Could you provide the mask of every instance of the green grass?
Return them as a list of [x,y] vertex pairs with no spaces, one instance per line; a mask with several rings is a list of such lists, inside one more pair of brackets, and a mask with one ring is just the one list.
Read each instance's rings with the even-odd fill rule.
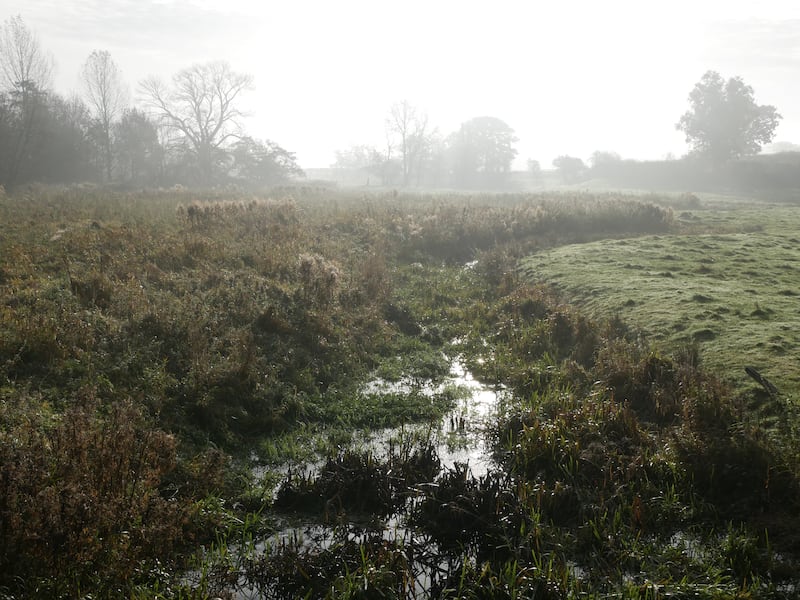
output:
[[682,229],[673,234],[568,245],[537,253],[521,261],[521,270],[528,280],[555,285],[565,299],[597,317],[616,316],[645,333],[649,340],[669,352],[694,343],[699,346],[703,362],[722,376],[741,383],[747,379],[743,367],[752,365],[772,381],[783,395],[796,397],[800,391],[800,374],[795,357],[800,340],[800,312],[797,305],[800,294],[800,212],[793,208],[764,208],[729,211],[696,211],[682,214]]

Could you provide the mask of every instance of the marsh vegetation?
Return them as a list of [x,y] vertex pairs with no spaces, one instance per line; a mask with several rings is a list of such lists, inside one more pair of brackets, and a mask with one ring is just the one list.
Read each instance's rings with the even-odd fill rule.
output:
[[[785,208],[707,210],[688,197],[599,195],[365,195],[310,187],[273,190],[271,197],[185,191],[124,193],[82,188],[28,188],[0,198],[0,589],[3,597],[514,598],[794,597],[798,570],[798,462],[791,331],[792,210]],[[463,403],[475,389],[449,384],[454,361],[498,395],[494,410],[469,419]],[[778,396],[725,370],[739,361],[745,337],[765,353],[746,357],[778,386]],[[447,449],[471,443],[477,435],[488,452],[485,468],[444,458]],[[756,288],[761,316],[744,300],[740,285]],[[749,285],[729,273],[733,267],[753,271]],[[743,268],[746,256],[763,258]]]

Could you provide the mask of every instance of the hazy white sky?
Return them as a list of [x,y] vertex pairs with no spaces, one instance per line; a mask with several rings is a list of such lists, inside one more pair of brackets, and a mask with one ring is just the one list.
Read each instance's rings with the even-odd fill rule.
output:
[[153,73],[166,79],[181,68],[214,59],[226,59],[235,70],[253,74],[256,88],[243,99],[251,116],[246,126],[253,137],[272,139],[297,154],[302,167],[328,166],[335,150],[357,143],[383,144],[385,117],[392,103],[405,99],[427,111],[431,122],[445,135],[473,116],[491,115],[505,120],[517,133],[520,162],[533,157],[547,167],[556,155],[569,154],[586,159],[596,150],[614,151],[627,158],[655,158],[687,152],[683,137],[673,126],[686,109],[689,91],[707,69],[717,70],[725,77],[739,75],[754,88],[757,102],[775,105],[784,117],[775,140],[800,142],[800,2],[679,0],[623,1],[562,0],[557,2],[496,0],[483,2],[438,0],[225,0],[0,0],[0,20],[18,13],[57,60],[56,88],[63,93],[78,91],[78,72],[92,49],[109,50],[135,95],[138,81]]

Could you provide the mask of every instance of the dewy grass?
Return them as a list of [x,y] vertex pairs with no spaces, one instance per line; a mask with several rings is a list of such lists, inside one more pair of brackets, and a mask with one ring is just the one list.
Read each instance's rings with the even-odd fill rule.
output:
[[[772,381],[784,397],[796,397],[800,390],[800,372],[795,367],[793,358],[800,343],[800,317],[796,309],[796,297],[800,292],[800,249],[796,236],[800,218],[793,209],[774,208],[756,213],[745,212],[738,224],[743,228],[754,223],[746,218],[758,219],[761,230],[742,233],[657,235],[631,240],[605,240],[586,244],[566,246],[540,252],[522,261],[521,271],[527,279],[555,285],[564,297],[597,317],[617,316],[647,334],[649,339],[668,351],[695,344],[700,346],[702,361],[728,378],[741,383],[747,380],[743,367],[753,366]],[[701,222],[714,217],[695,210],[694,214]]]

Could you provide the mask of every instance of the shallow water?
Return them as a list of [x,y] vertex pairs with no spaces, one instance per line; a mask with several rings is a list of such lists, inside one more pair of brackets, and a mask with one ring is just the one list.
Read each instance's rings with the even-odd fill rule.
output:
[[[449,376],[439,384],[405,377],[394,383],[377,377],[366,383],[362,389],[364,394],[387,394],[420,393],[432,396],[454,386],[464,392],[454,408],[437,424],[411,424],[407,426],[371,430],[355,431],[352,444],[353,449],[370,451],[379,458],[388,456],[392,445],[410,436],[424,439],[428,436],[434,441],[443,468],[451,468],[457,463],[467,464],[475,478],[485,474],[491,464],[491,454],[486,442],[485,431],[501,400],[507,392],[503,385],[490,386],[477,381],[457,357],[451,363]],[[256,465],[254,472],[256,478],[261,478],[269,471],[285,477],[292,473],[316,474],[325,464],[324,456],[301,464],[288,463],[266,467]]]
[[[368,393],[410,393],[415,390],[430,395],[440,392],[448,387],[457,387],[465,392],[452,411],[447,414],[438,425],[438,429],[431,431],[443,469],[452,467],[457,463],[467,464],[473,476],[478,477],[485,474],[491,465],[491,454],[486,442],[485,428],[506,391],[503,386],[488,386],[476,380],[457,357],[451,364],[450,374],[442,383],[435,385],[429,382],[414,382],[408,379],[402,379],[397,382],[390,382],[380,379],[374,379],[365,385],[364,391]],[[414,425],[409,427],[384,429],[363,434],[362,442],[356,446],[373,452],[378,456],[386,456],[393,441],[413,431],[421,433],[432,429],[430,425]]]
[[[375,379],[365,384],[363,392],[374,394],[421,393],[433,395],[455,385],[463,392],[455,407],[437,424],[418,424],[367,432],[356,432],[352,448],[370,452],[378,458],[385,458],[405,439],[431,439],[435,444],[442,470],[454,468],[456,463],[466,464],[473,477],[485,476],[492,464],[491,451],[487,444],[486,427],[497,409],[499,402],[507,392],[503,386],[487,386],[476,380],[459,358],[452,361],[449,376],[440,384],[402,379],[398,383]],[[308,517],[286,519],[275,534],[255,545],[256,552],[262,552],[269,546],[293,543],[305,548],[326,549],[337,539],[337,528]],[[367,530],[382,526],[384,539],[388,541],[404,541],[415,534],[405,524],[405,511],[401,510],[381,522],[360,523],[355,520],[338,524],[339,535],[343,527],[349,529],[348,538],[357,540]],[[428,587],[430,579],[425,568],[420,567],[414,586],[420,593]],[[316,474],[325,463],[322,459],[299,466],[306,473]],[[243,585],[236,594],[237,598],[253,598],[253,589]],[[285,473],[298,470],[298,465],[271,470]]]

